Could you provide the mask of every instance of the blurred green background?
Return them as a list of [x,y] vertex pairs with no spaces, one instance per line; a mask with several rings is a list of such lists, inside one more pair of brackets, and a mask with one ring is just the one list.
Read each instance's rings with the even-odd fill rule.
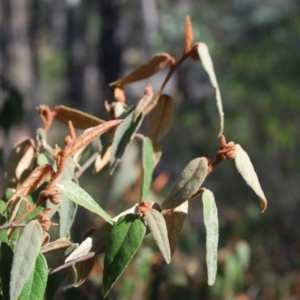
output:
[[[184,46],[184,31],[185,15],[190,14],[193,25],[195,42],[203,41],[209,46],[222,96],[225,115],[225,134],[228,141],[232,140],[242,145],[251,158],[268,201],[268,210],[261,216],[257,197],[236,172],[233,161],[225,161],[208,177],[204,185],[215,193],[220,221],[219,268],[216,284],[208,288],[206,281],[205,250],[205,237],[201,198],[192,199],[175,257],[169,266],[164,264],[152,240],[148,237],[133,261],[115,286],[107,299],[267,299],[300,299],[300,231],[297,227],[300,210],[300,157],[298,153],[300,146],[299,131],[300,117],[300,2],[296,0],[274,1],[254,1],[236,0],[232,1],[150,0],[64,0],[0,0],[0,166],[2,183],[4,162],[13,144],[24,135],[35,136],[35,131],[41,124],[36,111],[36,105],[46,104],[52,107],[61,104],[80,109],[104,119],[108,118],[104,105],[105,100],[113,101],[113,92],[107,85],[146,61],[155,53],[166,52],[179,59]],[[163,156],[154,173],[154,179],[158,176],[169,179],[167,184],[152,196],[158,200],[166,194],[185,165],[196,156],[206,156],[213,159],[219,145],[218,135],[219,123],[214,94],[208,79],[199,62],[189,61],[181,66],[167,86],[165,91],[172,96],[176,104],[176,114],[171,131],[163,142]],[[79,183],[104,207],[114,216],[133,205],[138,199],[136,188],[140,144],[134,142],[113,179],[106,169],[92,176],[89,169]],[[58,299],[101,299],[102,258],[100,257],[88,281],[78,289],[70,289]],[[82,235],[92,226],[98,227],[102,223],[94,216],[80,208],[73,227],[72,238],[79,243]],[[164,70],[149,79],[126,87],[127,103],[134,104],[142,95],[148,82],[157,89],[165,75]],[[49,144],[62,144],[66,129],[57,122],[49,132]],[[61,280],[65,273],[50,276],[50,283]],[[51,300],[51,290],[46,292]]]

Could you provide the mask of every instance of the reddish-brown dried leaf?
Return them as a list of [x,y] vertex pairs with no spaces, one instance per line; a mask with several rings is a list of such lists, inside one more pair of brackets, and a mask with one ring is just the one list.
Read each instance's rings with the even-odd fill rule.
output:
[[95,138],[106,132],[110,129],[118,125],[124,121],[122,120],[117,119],[119,120],[112,120],[99,125],[84,133],[75,140],[66,145],[64,152],[65,157],[69,157],[75,154],[78,150],[92,142]]
[[171,60],[171,56],[169,54],[165,53],[160,53],[162,54],[157,54],[152,57],[149,62],[143,65],[125,77],[122,78],[110,84],[110,86],[115,86],[113,85],[121,86],[130,83],[145,79],[151,76],[159,71],[164,68],[167,63]]
[[46,180],[51,174],[53,170],[52,166],[47,164],[40,166],[33,170],[31,174],[17,189],[14,195],[14,197],[19,196],[25,196],[30,194],[40,187]]
[[172,256],[176,248],[177,243],[183,224],[183,223],[188,212],[188,201],[186,201],[179,206],[174,209],[166,210],[162,212],[166,222],[168,232],[168,236],[170,245],[171,255]]
[[79,261],[78,272],[78,276],[76,284],[74,284],[74,287],[78,287],[84,283],[94,267],[95,257],[92,257],[88,259],[80,262]]
[[194,38],[193,35],[192,23],[191,22],[190,16],[186,16],[185,31],[185,50],[186,52],[189,51]]
[[172,123],[174,112],[174,104],[173,100],[170,96],[163,94],[160,98],[155,108],[151,112],[149,116],[149,124],[147,130],[147,134],[152,141],[153,145],[157,144],[168,132]]
[[55,114],[54,115],[57,120],[68,126],[68,122],[71,121],[74,127],[80,129],[85,129],[99,125],[105,123],[105,121],[98,118],[89,114],[83,112],[79,110],[74,109],[61,105],[60,106],[56,106],[53,110]]
[[60,238],[53,242],[49,243],[45,245],[41,248],[40,253],[46,254],[47,253],[53,252],[59,250],[67,248],[71,245],[72,245],[72,243],[68,238],[62,237],[64,238]]
[[7,162],[5,167],[4,180],[4,190],[7,188],[16,188],[20,179],[22,174],[23,174],[24,170],[28,169],[31,164],[32,160],[34,156],[34,141],[26,137],[14,145],[13,149],[10,154]]

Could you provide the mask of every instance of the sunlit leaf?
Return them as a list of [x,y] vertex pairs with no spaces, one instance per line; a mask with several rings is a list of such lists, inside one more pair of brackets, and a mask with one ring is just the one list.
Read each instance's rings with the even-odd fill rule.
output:
[[213,64],[207,45],[204,43],[198,43],[198,45],[197,49],[200,59],[205,70],[207,72],[215,92],[217,104],[218,112],[219,110],[220,122],[220,129],[219,136],[221,136],[223,132],[224,128],[224,115],[222,102],[221,97],[221,95],[216,77],[214,70]]
[[107,149],[104,155],[102,157],[99,153],[95,161],[93,172],[94,173],[96,173],[103,169],[109,162],[111,158],[111,154],[112,146],[110,145]]
[[60,106],[56,106],[53,110],[55,112],[54,117],[59,121],[68,126],[68,122],[71,121],[74,127],[80,129],[85,129],[99,125],[103,123],[105,123],[105,121],[98,118],[92,115],[83,112],[79,110],[74,109],[61,105]]
[[190,198],[198,191],[205,179],[207,175],[208,163],[206,157],[197,158],[190,161],[188,165],[184,169],[176,181],[166,198],[161,205],[162,209],[171,209],[177,207]]
[[24,170],[28,169],[31,164],[32,160],[34,156],[34,143],[32,139],[24,138],[15,144],[10,154],[5,166],[4,181],[4,190],[8,188],[15,188],[17,185],[24,171]]
[[153,90],[151,86],[149,85],[147,85],[145,89],[145,92],[143,96],[138,102],[136,106],[134,117],[134,121],[136,121],[137,117],[142,113],[143,113],[145,108],[151,103],[153,96]]
[[46,254],[47,253],[48,253],[62,249],[68,248],[73,243],[67,238],[63,237],[56,240],[47,244],[42,247],[40,253]]
[[235,160],[235,164],[238,171],[242,176],[246,182],[253,190],[256,193],[260,200],[260,203],[261,211],[264,212],[267,206],[267,201],[263,191],[261,187],[256,173],[250,159],[248,155],[242,148],[239,144],[235,144],[235,154],[236,152]]
[[143,141],[142,158],[142,191],[141,200],[146,200],[148,196],[150,191],[150,187],[152,179],[153,167],[153,148],[151,140],[147,137],[144,137]]
[[133,120],[135,111],[135,105],[129,109],[127,116],[125,118],[123,123],[117,127],[112,144],[112,149],[110,165],[110,173],[112,174],[117,166],[120,162],[128,147],[134,135],[137,131],[141,124],[143,118],[142,114],[138,117],[136,121]]
[[164,258],[167,263],[169,264],[171,260],[171,254],[169,241],[168,236],[167,226],[164,218],[161,213],[154,209],[150,209],[145,215],[144,219],[147,225],[151,231],[154,239]]
[[64,155],[67,157],[73,156],[74,154],[82,148],[86,146],[90,143],[97,137],[98,137],[114,127],[115,127],[124,121],[122,120],[117,119],[119,120],[111,120],[99,125],[92,128],[88,131],[86,131],[81,135],[73,141],[67,144],[64,150]]
[[115,223],[113,227],[108,241],[107,250],[105,254],[104,260],[103,283],[103,296],[105,297],[117,279],[123,272],[140,246],[140,245],[145,234],[146,229],[141,219],[137,216],[132,214],[128,214],[120,218],[117,223]]
[[42,229],[38,221],[35,220],[30,222],[25,226],[21,235],[17,243],[13,260],[11,272],[10,285],[10,300],[17,300],[22,290],[25,283],[30,277],[35,265],[36,259],[39,253],[42,241]]
[[45,258],[42,254],[39,254],[36,259],[35,263],[35,267],[31,273],[29,278],[24,285],[21,293],[19,297],[20,300],[36,300],[43,299],[46,287],[48,276],[48,269],[47,262]]
[[110,84],[110,86],[116,85],[121,86],[130,83],[145,79],[151,76],[159,71],[165,67],[165,66],[171,59],[170,55],[166,53],[160,53],[162,54],[157,54],[152,57],[149,62],[143,65],[125,77],[122,78]]
[[189,50],[194,38],[193,37],[193,32],[192,25],[191,21],[190,16],[188,16],[186,17],[185,28],[185,50],[187,51]]
[[9,296],[9,292],[10,276],[12,266],[13,256],[13,251],[11,247],[6,243],[2,242],[1,244],[0,251],[0,269],[1,285],[3,296],[5,300],[10,299]]
[[168,234],[168,237],[170,245],[171,256],[172,256],[176,248],[177,242],[185,219],[188,212],[188,201],[186,201],[174,209],[170,210],[167,210],[162,212],[166,222]]
[[112,220],[110,216],[98,205],[88,193],[72,181],[67,181],[67,180],[56,184],[57,187],[61,192],[64,195],[69,199],[74,202],[97,214],[103,218],[103,219],[112,224]]
[[205,189],[202,195],[203,208],[204,222],[206,229],[206,257],[208,277],[208,284],[213,285],[215,281],[217,271],[218,249],[218,239],[219,235],[218,214],[213,193],[209,190]]

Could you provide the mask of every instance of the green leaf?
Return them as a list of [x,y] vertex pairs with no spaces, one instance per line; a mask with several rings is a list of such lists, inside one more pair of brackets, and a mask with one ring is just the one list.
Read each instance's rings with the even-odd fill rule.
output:
[[256,173],[250,159],[248,155],[242,148],[239,144],[235,144],[235,164],[238,171],[242,176],[246,182],[253,190],[259,198],[260,200],[261,211],[264,212],[267,207],[267,201],[263,191],[261,187]]
[[133,214],[129,214],[121,217],[119,219],[113,226],[108,242],[104,259],[103,284],[103,292],[104,298],[112,287],[114,283],[128,265],[131,260],[133,256],[139,248],[146,231],[146,229],[142,221],[138,216]]
[[[5,230],[0,230],[0,242],[3,242],[8,243],[7,231]],[[1,219],[1,214],[0,217]]]
[[219,234],[218,215],[217,209],[213,193],[209,190],[205,189],[202,195],[203,208],[204,218],[204,222],[206,229],[206,257],[208,277],[208,284],[213,285],[215,281],[217,271],[218,249],[218,238]]
[[197,158],[189,162],[189,163],[184,169],[180,175],[166,198],[161,205],[162,209],[171,209],[177,207],[190,198],[198,191],[205,179],[207,175],[208,163],[206,157],[200,157],[202,158]]
[[66,197],[63,195],[61,195],[61,201],[59,209],[60,221],[60,227],[59,231],[60,233],[60,237],[64,237],[67,236],[74,221],[77,210],[77,205],[75,202],[71,201]]
[[112,149],[110,165],[110,173],[112,174],[117,166],[120,162],[123,156],[135,133],[136,133],[142,122],[143,114],[139,115],[136,121],[134,121],[135,107],[137,106],[132,106],[134,107],[129,108],[127,115],[124,120],[124,122],[119,125],[116,130],[112,144]]
[[0,270],[1,282],[1,286],[4,300],[9,300],[9,290],[10,274],[12,265],[13,257],[13,251],[11,247],[6,243],[2,242],[1,245]]
[[170,245],[169,241],[168,236],[167,226],[164,218],[161,213],[154,209],[150,209],[145,215],[144,219],[147,225],[151,231],[154,239],[164,258],[167,263],[169,264],[171,260],[171,256]]
[[143,158],[142,163],[142,191],[141,200],[146,200],[148,196],[150,191],[150,187],[152,179],[153,167],[153,156],[152,158],[153,152],[153,146],[150,138],[146,137],[144,137],[143,142],[143,147],[142,154]]
[[112,224],[113,222],[111,217],[93,200],[91,196],[80,187],[78,185],[71,181],[66,180],[56,184],[57,187],[62,193],[64,195],[69,199],[74,202],[95,213],[102,217],[103,219]]
[[24,285],[21,293],[18,299],[23,300],[39,300],[44,298],[44,294],[45,292],[48,275],[48,269],[47,262],[45,258],[42,254],[39,254],[36,259],[35,266],[35,267],[32,271],[29,278]]
[[224,115],[222,103],[221,96],[218,84],[214,70],[213,64],[207,45],[204,43],[198,43],[198,45],[197,50],[204,69],[208,74],[216,95],[217,107],[219,112],[220,120],[220,129],[219,136],[221,136],[223,132],[224,128]]
[[42,239],[42,229],[38,221],[33,220],[25,226],[16,246],[11,272],[10,285],[10,300],[17,300],[22,290],[25,283],[30,277],[31,273],[34,269],[35,263],[41,247]]

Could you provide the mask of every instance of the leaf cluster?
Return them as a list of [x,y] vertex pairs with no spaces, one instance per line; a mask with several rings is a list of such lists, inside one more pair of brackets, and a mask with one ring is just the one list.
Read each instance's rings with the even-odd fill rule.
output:
[[[170,264],[188,209],[190,200],[202,194],[204,224],[206,229],[207,267],[208,284],[213,285],[217,272],[218,250],[218,211],[213,193],[202,186],[206,178],[224,159],[233,159],[238,171],[249,185],[259,197],[262,211],[266,209],[267,202],[249,157],[240,145],[231,142],[227,143],[223,134],[224,122],[221,96],[207,44],[201,42],[193,44],[193,35],[191,21],[186,17],[185,46],[181,57],[177,60],[166,53],[157,54],[148,62],[128,75],[112,83],[115,88],[115,100],[112,104],[104,103],[110,120],[105,121],[83,112],[61,105],[51,110],[48,106],[42,105],[37,108],[44,127],[37,129],[36,139],[24,138],[14,146],[6,163],[5,183],[6,193],[4,199],[0,203],[1,222],[0,227],[1,253],[0,259],[2,296],[6,299],[42,299],[47,283],[48,275],[69,267],[75,272],[71,286],[77,287],[84,283],[93,268],[96,254],[104,253],[103,287],[103,296],[107,294],[128,265],[139,248],[146,234],[150,232],[166,263]],[[163,147],[162,140],[168,133],[174,117],[174,103],[172,97],[163,93],[164,87],[174,72],[187,59],[200,60],[209,77],[215,92],[217,107],[220,119],[220,147],[213,161],[205,157],[197,157],[188,162],[171,189],[161,203],[156,203],[150,200],[153,171],[160,159]],[[136,204],[113,218],[79,184],[78,180],[82,173],[93,163],[94,172],[100,172],[107,164],[112,176],[128,150],[130,143],[135,139],[141,141],[142,147],[140,194]],[[98,215],[103,219],[104,225],[98,229],[88,232],[80,245],[74,243],[70,237],[70,231],[76,214],[77,204]],[[150,85],[145,86],[144,95],[131,107],[127,108],[124,85],[147,78],[169,65],[169,71],[160,88],[155,93]],[[47,143],[47,134],[54,119],[69,127],[69,134],[65,138],[65,146],[61,148],[55,145],[54,149]],[[48,270],[46,255],[66,248],[64,263]],[[52,223],[52,216],[59,214],[60,236],[57,240],[50,242],[49,228],[58,224]],[[84,165],[80,165],[83,155],[89,148],[93,153]],[[148,120],[145,133],[138,132],[144,120]],[[77,137],[74,128],[85,131]],[[101,145],[94,147],[95,142]]]

